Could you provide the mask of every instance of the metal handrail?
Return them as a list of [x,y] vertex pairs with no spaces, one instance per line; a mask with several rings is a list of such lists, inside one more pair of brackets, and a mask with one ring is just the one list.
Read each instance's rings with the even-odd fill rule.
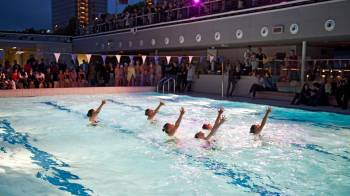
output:
[[167,91],[170,92],[170,82],[173,81],[173,91],[175,94],[176,90],[176,80],[173,78],[165,77],[163,78],[158,82],[157,87],[157,92],[159,92],[159,86],[162,82],[162,91],[164,95],[165,91],[165,86],[167,83],[168,88]]
[[165,78],[160,79],[157,84],[157,92],[159,92],[159,85],[168,79],[168,77],[163,77]]
[[175,87],[176,89],[176,80],[173,78],[168,78],[163,84],[163,95],[165,91],[164,88],[164,87],[167,82],[168,86],[168,92],[170,92],[170,81],[173,81],[173,86],[174,84],[173,88],[174,92],[173,90],[174,94],[176,90]]

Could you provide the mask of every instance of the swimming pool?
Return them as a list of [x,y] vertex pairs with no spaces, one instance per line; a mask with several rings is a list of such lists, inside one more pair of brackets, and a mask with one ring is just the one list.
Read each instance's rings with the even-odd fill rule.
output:
[[[274,107],[260,140],[255,140],[249,133],[250,125],[261,121],[266,106],[237,102],[219,101],[203,98],[152,93],[41,97],[19,98],[0,98],[0,195],[350,195],[350,116],[331,113],[315,112]],[[192,138],[204,122],[214,122],[219,107],[224,107],[228,120],[217,133],[215,151],[202,148],[201,143]],[[186,112],[182,124],[177,134],[180,142],[176,144],[166,142],[168,137],[160,130],[165,122],[174,122],[178,115],[180,106],[185,106]],[[97,107],[102,99],[108,100],[99,117],[100,125],[96,127],[88,126],[85,115],[88,109]],[[151,124],[144,116],[144,109],[157,106],[160,100],[164,100],[166,104],[157,117],[156,123]]]

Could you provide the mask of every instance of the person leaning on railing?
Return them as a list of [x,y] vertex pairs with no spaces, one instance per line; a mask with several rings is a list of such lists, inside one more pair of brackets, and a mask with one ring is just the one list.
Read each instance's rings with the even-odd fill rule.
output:
[[247,8],[251,8],[275,4],[285,1],[285,0],[264,1],[254,0],[237,0],[233,2],[224,0],[214,0],[212,1],[208,1],[197,4],[193,4],[192,1],[183,2],[175,1],[161,1],[154,5],[145,5],[145,7],[136,7],[134,10],[126,9],[121,13],[117,15],[116,19],[110,18],[106,19],[106,14],[102,14],[101,17],[94,21],[93,32],[100,32],[118,29],[128,28],[132,27],[145,25],[178,20],[194,17],[202,16],[225,12],[235,10],[239,10]]

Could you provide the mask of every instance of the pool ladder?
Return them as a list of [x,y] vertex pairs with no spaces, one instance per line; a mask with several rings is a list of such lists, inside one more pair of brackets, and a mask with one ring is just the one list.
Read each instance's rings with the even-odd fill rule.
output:
[[165,92],[165,86],[167,83],[167,91],[170,92],[170,82],[173,81],[173,91],[175,94],[176,88],[175,90],[176,86],[176,80],[170,77],[169,79],[169,77],[165,77],[163,78],[158,82],[157,87],[157,92],[159,92],[159,87],[161,83],[162,87],[163,95]]

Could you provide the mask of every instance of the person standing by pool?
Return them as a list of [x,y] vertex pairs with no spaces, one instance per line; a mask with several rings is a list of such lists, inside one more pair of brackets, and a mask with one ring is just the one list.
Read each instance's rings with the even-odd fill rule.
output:
[[262,124],[256,124],[252,125],[250,129],[250,133],[253,133],[255,135],[260,135],[261,131],[262,131],[266,123],[269,113],[271,113],[272,109],[273,108],[269,107],[266,110],[266,112],[261,123]]
[[160,107],[166,105],[162,102],[161,101],[155,110],[149,109],[149,108],[145,110],[145,115],[147,116],[147,120],[153,120],[153,119],[159,111]]
[[186,87],[187,85],[187,91],[190,92],[191,92],[192,84],[194,78],[195,70],[194,64],[193,66],[191,63],[188,66],[187,71],[188,69],[187,74],[187,82]]
[[208,130],[210,131],[208,135],[206,137],[205,134],[201,131],[200,131],[195,134],[195,138],[197,139],[201,139],[206,140],[208,141],[217,131],[220,126],[226,121],[226,118],[223,116],[222,115],[224,111],[221,107],[218,111],[218,115],[214,124],[214,126],[208,123],[209,124],[203,124],[202,129]]
[[136,84],[134,83],[135,77],[135,68],[133,62],[131,62],[128,67],[127,70],[127,78],[128,86],[133,86]]
[[89,122],[93,125],[97,125],[98,121],[97,122],[97,117],[103,106],[104,105],[106,104],[106,101],[104,100],[103,99],[100,105],[96,110],[92,109],[89,110],[87,114],[88,119],[89,117]]
[[180,114],[175,124],[175,125],[170,123],[166,123],[163,127],[162,131],[166,133],[167,135],[171,137],[172,135],[173,137],[179,127],[181,123],[181,121],[185,112],[184,108],[182,107],[181,106],[180,113]]
[[229,97],[231,96],[232,97],[234,91],[237,83],[237,80],[236,80],[238,77],[239,76],[237,71],[236,66],[230,65],[230,68],[228,72],[228,78],[227,91],[226,96]]
[[121,86],[120,82],[121,78],[121,76],[120,72],[121,72],[120,66],[121,65],[117,64],[114,69],[115,82],[115,86]]

